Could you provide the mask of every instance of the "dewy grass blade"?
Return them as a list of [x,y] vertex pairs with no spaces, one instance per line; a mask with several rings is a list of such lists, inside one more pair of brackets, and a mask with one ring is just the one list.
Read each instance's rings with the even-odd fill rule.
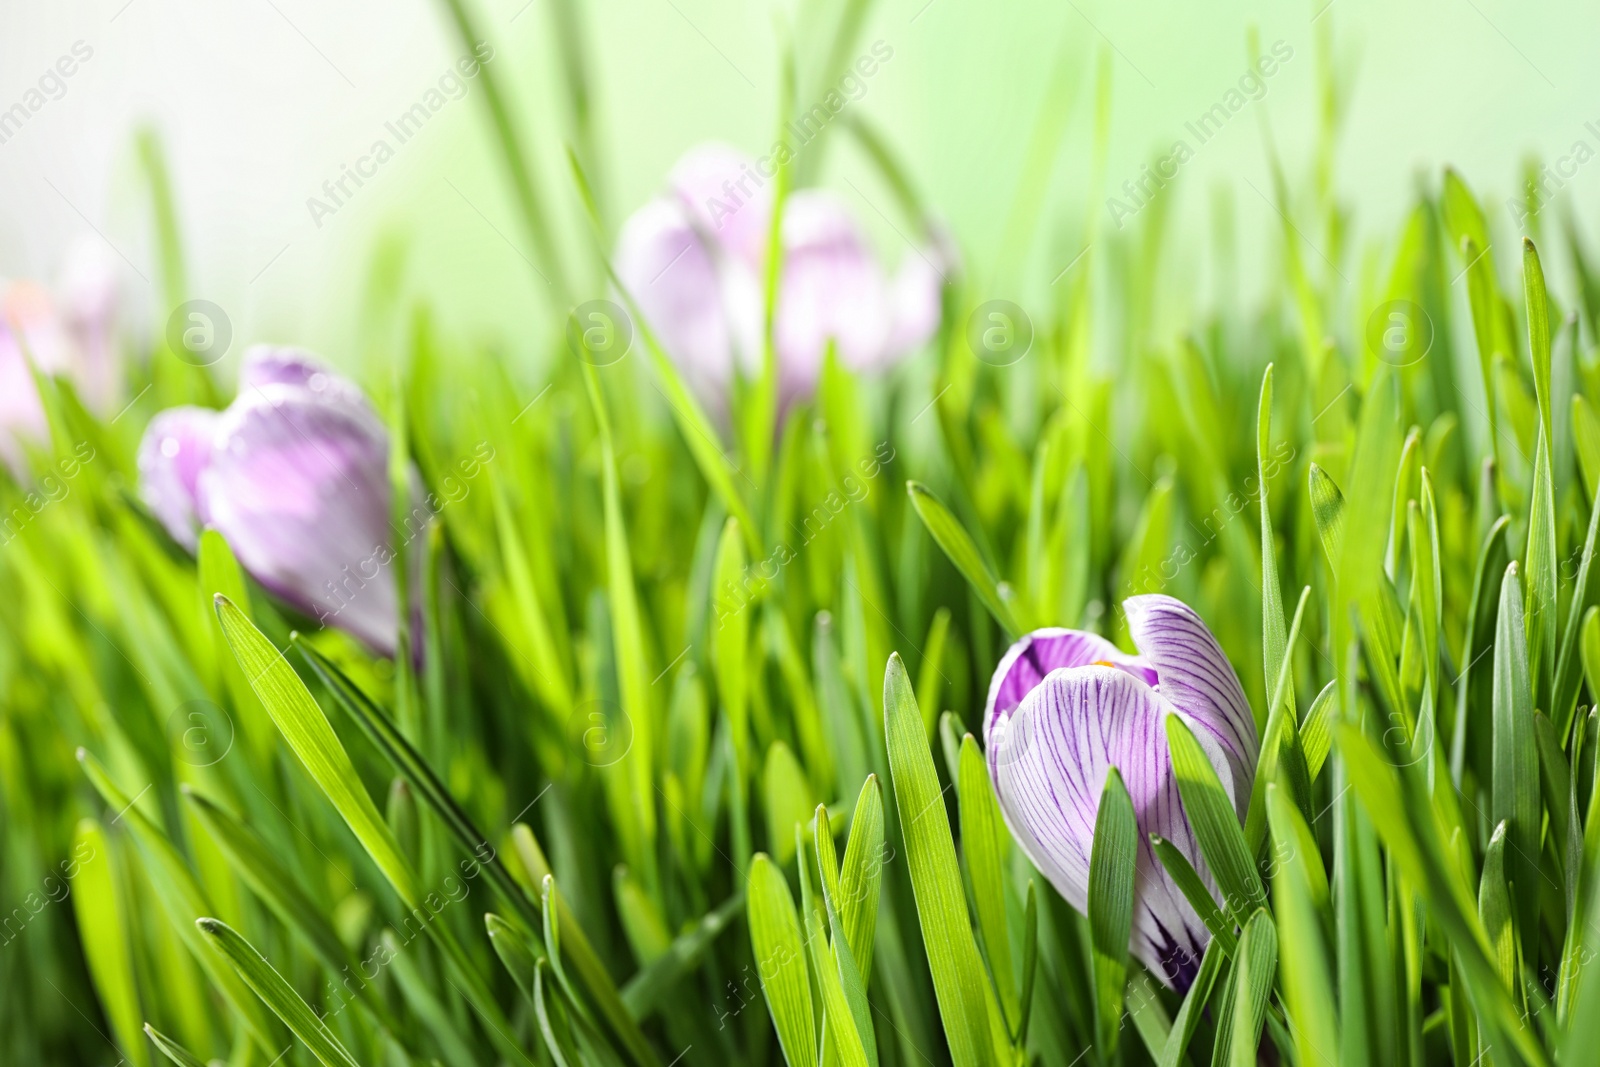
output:
[[955,1067],[992,1067],[995,1060],[982,981],[983,967],[973,936],[951,832],[929,745],[899,654],[891,656],[885,678],[885,732],[894,793],[914,896],[939,1010]]
[[210,943],[224,955],[246,983],[307,1047],[325,1067],[358,1067],[357,1063],[332,1031],[283,977],[251,944],[226,924],[216,919],[203,917],[196,920],[197,927]]
[[1234,931],[1234,922],[1217,904],[1210,891],[1187,857],[1171,842],[1152,834],[1150,841],[1157,857],[1169,875],[1210,932],[1214,943],[1224,955],[1230,957],[1235,953],[1237,941]]
[[1108,770],[1098,805],[1089,870],[1087,901],[1092,947],[1098,1045],[1108,1057],[1116,1050],[1123,1007],[1134,898],[1138,832],[1134,809],[1119,772],[1113,766]]
[[80,859],[72,895],[73,908],[93,984],[123,1054],[138,1067],[148,1064],[148,1052],[141,1033],[141,1009],[129,941],[129,926],[131,919],[113,865],[113,855],[103,828],[93,819],[82,819],[76,828],[72,854]]
[[751,862],[747,894],[751,939],[760,981],[788,1067],[814,1067],[818,1045],[811,985],[799,921],[790,890],[780,870],[763,854],[757,854]]
[[912,505],[931,535],[1009,636],[1014,639],[1023,632],[992,571],[984,560],[971,536],[956,517],[928,488],[916,482],[908,482],[907,489]]
[[1223,894],[1229,914],[1240,926],[1255,909],[1266,907],[1265,892],[1237,817],[1233,802],[1229,799],[1204,751],[1186,724],[1175,714],[1166,718],[1166,731],[1171,753],[1173,769],[1184,805],[1209,868]]

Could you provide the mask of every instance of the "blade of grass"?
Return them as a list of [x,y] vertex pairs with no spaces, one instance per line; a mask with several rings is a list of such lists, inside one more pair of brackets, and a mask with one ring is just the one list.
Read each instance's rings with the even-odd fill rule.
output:
[[1097,1016],[1098,1047],[1109,1057],[1116,1051],[1127,978],[1127,959],[1132,925],[1138,828],[1132,802],[1116,768],[1110,767],[1098,803],[1091,854],[1087,895]]

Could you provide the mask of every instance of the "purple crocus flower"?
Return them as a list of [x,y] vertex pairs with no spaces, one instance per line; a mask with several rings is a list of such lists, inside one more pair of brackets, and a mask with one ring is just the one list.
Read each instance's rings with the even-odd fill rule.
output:
[[[773,169],[769,159],[758,162],[726,146],[710,144],[689,151],[668,175],[668,192],[642,206],[622,227],[615,256],[617,275],[663,346],[698,392],[720,406],[726,405],[736,370],[751,377],[761,368],[762,284],[771,221]],[[824,190],[808,189],[795,192],[786,201],[780,234],[783,248],[774,325],[782,401],[787,403],[814,391],[828,341],[837,343],[842,363],[856,370],[881,370],[929,338],[939,323],[942,274],[950,256],[933,248],[908,251],[896,276],[887,276],[841,198]]]
[[299,350],[257,346],[245,352],[237,399],[222,413],[196,408],[171,408],[150,421],[138,457],[142,497],[178,542],[193,549],[199,526],[211,525],[225,537],[243,567],[276,596],[324,623],[344,629],[383,655],[393,654],[398,634],[397,584],[392,569],[388,436],[384,425],[357,386]]
[[1215,895],[1216,889],[1183,809],[1166,742],[1165,719],[1175,714],[1191,728],[1244,819],[1259,746],[1254,721],[1237,676],[1209,629],[1189,606],[1166,595],[1142,595],[1124,602],[1128,624],[1138,655],[1127,655],[1099,635],[1067,629],[1042,629],[1027,635],[1009,649],[992,678],[983,722],[988,764],[1006,822],[1025,853],[1071,905],[1086,912],[1091,848],[1097,810],[1108,768],[1117,767],[1132,799],[1140,833],[1130,951],[1166,983],[1183,991],[1192,983],[1210,934],[1154,853],[1147,836],[1157,833],[1183,852]]

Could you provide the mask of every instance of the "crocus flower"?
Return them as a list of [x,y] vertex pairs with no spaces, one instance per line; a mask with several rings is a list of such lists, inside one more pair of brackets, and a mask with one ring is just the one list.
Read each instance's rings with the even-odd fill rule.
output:
[[384,655],[392,654],[398,639],[397,586],[391,567],[390,487],[387,470],[389,442],[385,426],[356,385],[297,350],[257,345],[244,354],[238,398],[223,412],[194,408],[171,408],[150,421],[138,457],[142,497],[179,543],[193,549],[200,526],[211,525],[225,537],[243,567],[276,596],[324,623],[344,629]]
[[107,415],[121,390],[114,331],[118,302],[117,274],[104,247],[97,243],[80,242],[72,247],[64,262],[60,283],[54,292],[33,281],[0,279],[0,458],[19,479],[26,475],[24,441],[42,445],[47,437],[46,417],[27,362],[44,374],[70,377],[89,408]]
[[[712,144],[689,151],[669,174],[667,192],[641,207],[622,227],[615,258],[619,278],[666,350],[698,391],[720,405],[726,402],[736,370],[753,377],[761,366],[762,288],[773,201],[771,169],[726,146]],[[929,338],[939,322],[941,277],[950,256],[931,248],[908,251],[896,276],[886,275],[842,200],[828,191],[800,189],[786,200],[781,229],[782,252],[774,327],[782,399],[786,402],[809,394],[815,386],[829,340],[836,342],[842,363],[856,370],[880,370]]]
[[1194,733],[1243,819],[1251,791],[1258,745],[1254,721],[1237,676],[1210,631],[1190,607],[1166,595],[1142,595],[1125,601],[1128,626],[1139,655],[1127,655],[1099,635],[1066,629],[1042,629],[1027,635],[1009,649],[991,679],[984,722],[988,765],[1007,824],[1025,853],[1071,905],[1086,913],[1092,839],[1101,792],[1110,766],[1119,769],[1131,797],[1139,829],[1131,952],[1168,985],[1185,990],[1193,979],[1210,934],[1153,852],[1148,835],[1159,834],[1186,855],[1214,894],[1216,890],[1182,806],[1168,751],[1166,717],[1178,716]]

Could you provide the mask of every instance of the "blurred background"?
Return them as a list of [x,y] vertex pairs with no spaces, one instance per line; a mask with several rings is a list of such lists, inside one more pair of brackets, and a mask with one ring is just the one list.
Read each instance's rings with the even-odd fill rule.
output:
[[[892,53],[848,107],[871,119],[900,155],[928,203],[950,223],[979,282],[1026,303],[1081,251],[1088,198],[1114,230],[1105,200],[1183,138],[1196,150],[1163,194],[1178,253],[1165,268],[1193,278],[1196,302],[1216,283],[1207,249],[1231,218],[1240,248],[1262,247],[1277,225],[1262,135],[1269,128],[1296,183],[1314,166],[1319,108],[1316,67],[1331,62],[1344,92],[1332,185],[1354,212],[1342,272],[1359,273],[1365,234],[1394,233],[1422,174],[1453,163],[1488,205],[1500,240],[1519,231],[1507,199],[1519,194],[1522,158],[1554,165],[1581,141],[1600,152],[1600,82],[1593,3],[1516,4],[1510,0],[1313,0],[1309,3],[887,0],[871,6],[862,43],[880,42]],[[2,0],[0,12],[0,197],[0,276],[54,280],[75,243],[112,250],[134,321],[153,304],[156,274],[149,206],[134,135],[143,126],[157,133],[169,164],[192,295],[217,302],[231,318],[236,339],[223,367],[257,339],[301,344],[348,364],[360,327],[359,302],[379,242],[405,247],[406,287],[431,304],[444,328],[500,345],[522,362],[544,358],[552,310],[529,281],[526,242],[493,150],[479,85],[470,81],[402,145],[386,130],[459,59],[444,5],[430,0],[321,4],[303,0],[61,0],[47,4]],[[646,199],[684,148],[714,138],[759,155],[774,141],[780,27],[794,26],[806,56],[806,35],[835,22],[842,0],[758,4],[719,0],[601,0],[583,6],[585,51],[593,67],[604,215],[610,228]],[[475,9],[485,39],[574,255],[585,238],[562,160],[556,17],[548,0],[480,0]],[[815,179],[845,194],[889,261],[909,252],[891,197],[850,138],[835,138]],[[1202,146],[1186,127],[1240,82],[1250,29],[1292,57]],[[307,206],[383,138],[395,152],[330,214]],[[1104,190],[1092,190],[1097,71],[1110,79]],[[1571,161],[1553,198],[1579,206],[1600,187],[1600,165]],[[1037,195],[1049,227],[1019,243],[1005,233],[1014,202]],[[1252,293],[1276,267],[1247,256],[1238,281]],[[803,102],[827,91],[801,69],[796,91]],[[63,56],[75,73],[51,77]]]

